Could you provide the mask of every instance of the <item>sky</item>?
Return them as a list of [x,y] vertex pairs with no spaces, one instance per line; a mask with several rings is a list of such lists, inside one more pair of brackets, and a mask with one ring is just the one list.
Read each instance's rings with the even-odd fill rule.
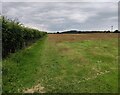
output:
[[[43,31],[52,32],[59,32],[73,29],[76,30],[110,30],[112,25],[113,27],[114,25],[114,30],[118,29],[118,0],[114,0],[112,3],[113,0],[107,0],[103,2],[94,2],[95,0],[92,0],[93,2],[90,2],[90,0],[83,0],[86,1],[87,2],[81,2],[83,1],[79,2],[76,0],[76,2],[57,2],[59,0],[57,0],[54,2],[48,2],[50,0],[44,0],[47,2],[37,2],[39,0],[34,0],[35,2],[32,2],[32,0],[26,0],[26,2],[15,2],[15,0],[4,0],[2,3],[2,15],[4,15],[8,17],[9,18],[17,19],[26,26],[38,29]],[[70,1],[68,0],[63,0],[66,1]],[[101,0],[96,0],[96,1],[100,1]],[[7,1],[12,1],[10,2]]]
[[3,2],[118,2],[120,0],[0,0]]

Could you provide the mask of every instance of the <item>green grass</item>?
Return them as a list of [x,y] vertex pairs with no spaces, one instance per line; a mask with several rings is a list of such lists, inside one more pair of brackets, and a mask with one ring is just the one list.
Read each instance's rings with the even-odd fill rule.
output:
[[3,92],[21,92],[26,88],[30,88],[40,83],[44,88],[45,93],[46,92],[51,92],[76,93],[82,93],[86,92],[93,93],[102,93],[100,92],[107,93],[111,93],[118,92],[118,60],[118,54],[117,39],[103,40],[86,40],[78,42],[62,42],[56,43],[51,41],[47,38],[43,38],[45,39],[40,40],[37,42],[30,48],[23,50],[11,55],[11,56],[3,61]]
[[38,72],[37,66],[38,68],[40,60],[39,58],[41,57],[42,53],[41,53],[43,48],[44,40],[45,38],[40,40],[31,47],[28,48],[20,51],[16,53],[11,55],[10,57],[5,60],[4,59],[2,63],[3,65],[3,92],[10,92],[8,93],[17,92],[23,91],[21,90],[24,88],[30,87],[36,83],[36,78],[37,80],[39,76],[36,75],[36,72]]

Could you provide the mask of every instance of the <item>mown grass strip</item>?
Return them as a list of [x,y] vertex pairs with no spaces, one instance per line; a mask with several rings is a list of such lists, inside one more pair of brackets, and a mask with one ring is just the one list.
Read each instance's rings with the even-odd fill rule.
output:
[[41,39],[35,43],[31,46],[23,50],[21,50],[15,53],[10,55],[8,59],[3,60],[2,65],[3,63],[3,92],[12,92],[10,93],[17,92],[23,92],[21,91],[25,88],[31,87],[35,84],[38,79],[38,78],[36,74],[37,70],[37,66],[38,68],[40,64],[40,58],[42,54],[41,53],[43,49],[44,45],[44,41],[46,40],[46,37],[45,37]]

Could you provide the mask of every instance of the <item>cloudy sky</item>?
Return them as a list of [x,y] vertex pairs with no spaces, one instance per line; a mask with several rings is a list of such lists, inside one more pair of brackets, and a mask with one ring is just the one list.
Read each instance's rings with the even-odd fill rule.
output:
[[[111,26],[114,26],[114,30],[118,28],[118,5],[117,0],[115,1],[117,2],[6,2],[9,0],[5,0],[4,4],[3,2],[2,5],[2,14],[8,17],[9,18],[18,18],[20,22],[24,24],[26,26],[36,28],[44,31],[53,32],[68,30],[72,29],[83,30],[110,30]],[[112,0],[108,0],[106,1],[110,1]]]

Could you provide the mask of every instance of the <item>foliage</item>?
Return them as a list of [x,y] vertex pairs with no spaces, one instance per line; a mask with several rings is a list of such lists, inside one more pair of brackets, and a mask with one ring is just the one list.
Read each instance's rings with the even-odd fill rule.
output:
[[3,58],[10,54],[10,53],[14,53],[14,52],[27,46],[34,42],[45,35],[47,33],[45,32],[44,32],[34,29],[23,26],[22,24],[15,20],[11,20],[6,18],[7,17],[3,17],[1,18],[2,20],[2,54]]

